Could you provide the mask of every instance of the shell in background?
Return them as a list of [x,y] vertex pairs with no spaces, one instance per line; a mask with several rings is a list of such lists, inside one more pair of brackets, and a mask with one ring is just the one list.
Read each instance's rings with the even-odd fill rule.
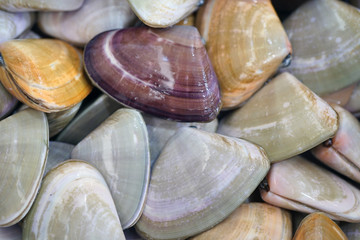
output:
[[328,217],[324,213],[317,212],[308,215],[301,223],[295,234],[293,240],[317,240],[321,239],[332,240],[349,240],[339,226]]
[[0,81],[10,93],[25,104],[31,107],[44,112],[56,112],[65,110],[74,106],[83,100],[91,91],[92,87],[85,77],[83,71],[82,57],[76,49],[63,41],[51,39],[23,39],[19,40],[13,40],[0,44]]
[[4,118],[10,114],[15,108],[18,102],[17,99],[7,92],[7,90],[3,87],[1,83],[0,84],[0,120]]
[[147,192],[150,176],[150,160],[148,136],[145,123],[140,113],[134,110],[124,108],[117,111],[79,143],[75,147],[71,154],[72,158],[85,160],[95,166],[103,175],[108,185],[114,200],[116,207],[123,229],[133,226],[139,218],[143,210],[145,199]]
[[1,9],[12,12],[18,12],[39,11],[37,10],[44,11],[71,11],[80,8],[84,1],[85,0],[60,0],[62,1],[56,0],[1,0],[0,3],[0,9]]
[[331,105],[337,113],[339,117],[339,128],[334,137],[330,141],[325,141],[325,143],[318,146],[312,150],[314,156],[325,164],[344,175],[350,178],[355,181],[360,182],[360,124],[356,118],[349,112],[341,107],[337,105]]
[[359,117],[360,107],[360,83],[358,83],[355,88],[347,104],[343,107],[346,107],[344,108],[351,112],[357,117]]
[[10,227],[1,227],[0,230],[0,239],[3,240],[22,240],[22,231],[20,226],[18,225],[14,225]]
[[37,39],[41,38],[40,35],[39,35],[36,33],[32,31],[27,31],[25,32],[18,37],[21,39]]
[[49,151],[44,173],[44,176],[54,167],[60,163],[71,158],[71,153],[73,149],[76,146],[69,144],[60,142],[50,141],[49,146]]
[[314,92],[320,95],[328,94],[346,87],[360,80],[360,70],[359,66],[360,58],[360,11],[349,4],[342,1],[334,0],[314,0],[306,3],[299,8],[284,21],[284,26],[287,32],[293,48],[293,56],[291,65],[286,70],[293,74]]
[[84,54],[85,66],[87,72],[94,85],[119,102],[125,105],[162,118],[188,122],[208,122],[214,120],[219,112],[221,103],[218,82],[200,36],[196,28],[189,26],[176,26],[166,29],[134,28],[106,32],[98,35],[87,44]]
[[66,110],[58,112],[48,113],[47,116],[48,121],[49,125],[49,133],[50,137],[53,137],[66,127],[69,122],[73,119],[79,110],[80,107],[82,102],[81,102]]
[[145,121],[148,132],[149,137],[151,166],[153,165],[160,154],[164,146],[170,137],[174,135],[177,130],[182,127],[192,127],[203,130],[209,132],[216,132],[218,124],[218,120],[216,119],[208,123],[200,123],[196,122],[190,123],[184,123],[161,119],[147,114],[143,114],[144,121]]
[[39,240],[66,239],[90,239],[125,240],[125,239],[115,207],[114,203],[107,185],[101,174],[92,166],[84,162],[75,160],[69,160],[59,165],[50,171],[44,178],[38,195],[31,210],[24,220],[23,229],[23,238],[30,240],[34,239]]
[[223,118],[219,125],[218,132],[227,135],[242,138],[257,144],[263,147],[269,156],[269,159],[273,162],[284,160],[306,151],[314,147],[335,135],[338,128],[338,117],[336,113],[325,101],[320,98],[289,73],[283,73],[272,80],[254,95],[242,108],[231,113]]
[[267,176],[267,186],[261,190],[261,195],[264,201],[276,206],[291,210],[309,213],[319,211],[325,212],[332,219],[350,222],[360,222],[360,191],[356,188],[336,175],[314,164],[299,156],[287,160],[272,164],[269,172]]
[[39,12],[39,26],[43,32],[79,46],[83,46],[88,42],[96,35],[102,32],[113,29],[119,29],[128,27],[134,21],[136,17],[128,4],[127,0],[85,0],[81,8],[75,11],[67,12]]
[[340,225],[340,226],[342,230],[348,238],[348,240],[359,240],[360,238],[360,223],[345,223],[345,222]]
[[322,96],[322,98],[330,104],[336,104],[342,106],[344,106],[348,104],[356,88],[357,84],[353,84],[340,90],[327,95]]
[[164,28],[175,24],[184,18],[197,10],[199,5],[202,3],[202,0],[154,0],[150,1],[138,0],[128,0],[131,7],[135,13],[146,25],[157,28]]
[[34,14],[26,12],[27,13],[13,13],[7,12],[0,10],[0,43],[19,37],[22,33],[28,29],[30,29],[34,22],[35,18]]
[[56,142],[57,141],[68,143],[76,145],[85,137],[90,133],[96,128],[112,114],[122,106],[116,102],[109,97],[103,94],[88,105],[81,111],[79,113],[65,128],[56,138]]
[[46,162],[49,141],[47,120],[45,114],[32,109],[26,109],[5,119],[0,122],[0,151],[1,155],[0,162],[0,225],[1,227],[14,225],[22,219],[27,213],[32,205],[40,185]]
[[196,24],[202,36],[205,40],[208,53],[213,65],[220,84],[223,106],[224,109],[233,108],[238,106],[256,92],[270,76],[274,74],[282,62],[292,52],[290,43],[283,27],[272,5],[270,0],[248,1],[250,0],[208,0],[204,6],[200,8]]
[[242,203],[255,189],[266,174],[269,168],[269,162],[263,149],[255,145],[240,139],[232,138],[191,128],[185,127],[178,130],[176,134],[167,142],[153,168],[148,194],[144,211],[139,221],[135,226],[139,234],[148,239],[181,239],[198,234],[210,228],[224,219]]
[[228,217],[223,221],[211,229],[195,237],[191,238],[191,240],[200,240],[219,239],[223,240],[246,239],[257,239],[286,240],[291,240],[292,234],[291,216],[288,211],[263,203],[251,203],[247,204],[243,204],[238,208]]
[[179,25],[194,26],[195,24],[195,14],[192,14],[183,19],[175,25]]

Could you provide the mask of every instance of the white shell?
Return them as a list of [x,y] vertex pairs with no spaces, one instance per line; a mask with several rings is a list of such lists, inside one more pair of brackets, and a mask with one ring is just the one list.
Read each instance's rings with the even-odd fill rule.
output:
[[1,0],[0,3],[0,9],[3,9],[7,11],[14,12],[24,12],[41,10],[42,11],[70,11],[78,9],[83,4],[84,0]]
[[8,40],[16,38],[19,36],[25,31],[31,27],[34,22],[34,14],[32,13],[13,13],[7,12],[0,10],[0,43]]

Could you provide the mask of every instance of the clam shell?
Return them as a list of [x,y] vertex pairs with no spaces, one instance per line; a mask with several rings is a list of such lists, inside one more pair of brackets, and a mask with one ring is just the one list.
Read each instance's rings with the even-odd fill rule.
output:
[[0,230],[0,239],[3,240],[22,240],[22,234],[21,227],[18,225],[14,225],[10,227],[1,227]]
[[85,0],[81,8],[75,11],[67,12],[39,12],[39,25],[42,31],[50,35],[80,46],[84,46],[88,42],[96,35],[102,32],[113,29],[119,29],[127,27],[134,21],[136,17],[128,4],[127,0]]
[[73,149],[75,146],[70,144],[59,142],[54,141],[50,141],[49,145],[49,149],[48,156],[45,168],[44,175],[45,175],[54,167],[62,162],[71,158],[71,153]]
[[349,100],[345,106],[343,107],[349,111],[353,113],[358,117],[359,116],[360,108],[360,83],[358,83],[355,88]]
[[136,223],[142,213],[148,186],[150,175],[150,160],[148,136],[145,123],[140,113],[134,110],[124,108],[117,111],[79,143],[75,147],[71,154],[72,158],[86,160],[97,168],[103,175],[108,184],[115,203],[116,207],[123,229],[129,228]]
[[185,127],[178,130],[176,134],[168,141],[153,168],[146,204],[141,218],[135,226],[139,234],[148,239],[181,239],[198,234],[210,228],[224,219],[242,203],[252,193],[269,169],[269,162],[263,149],[246,141],[200,130]]
[[0,120],[7,116],[13,111],[16,106],[18,102],[16,98],[9,94],[6,90],[2,85],[0,82]]
[[36,33],[32,31],[27,31],[25,32],[18,37],[21,39],[37,39],[41,38],[40,35],[39,35]]
[[223,106],[224,109],[237,107],[256,92],[272,74],[274,74],[282,62],[291,52],[291,46],[284,29],[272,5],[270,0],[249,1],[247,0],[208,0],[204,6],[200,8],[196,24],[206,43],[206,47],[220,84]]
[[220,109],[220,99],[218,82],[196,27],[186,26],[175,26],[168,29],[160,30],[145,28],[131,28],[117,31],[117,30],[106,32],[98,35],[87,44],[84,55],[86,70],[94,85],[122,104],[135,108],[158,117],[180,121],[195,122],[207,122],[215,119]]
[[292,210],[304,212],[313,212],[320,211],[324,212],[333,219],[351,222],[360,222],[360,191],[356,188],[336,175],[314,164],[299,156],[287,160],[273,164],[266,178],[268,186],[267,189],[261,189],[261,195],[263,200],[273,205]]
[[218,120],[216,119],[208,123],[200,123],[196,122],[190,123],[184,123],[161,119],[147,114],[143,114],[144,121],[145,121],[148,132],[149,138],[151,166],[153,165],[160,154],[163,148],[170,137],[174,135],[179,128],[184,127],[192,127],[203,130],[209,132],[216,132],[218,124]]
[[335,136],[331,140],[331,144],[322,144],[318,146],[312,150],[313,155],[325,164],[344,175],[350,178],[355,181],[360,182],[360,147],[359,149],[360,141],[360,124],[356,118],[349,112],[343,108],[337,105],[332,105],[332,106],[338,114],[339,118],[339,128]]
[[92,166],[82,161],[70,160],[59,165],[49,172],[44,178],[39,193],[31,210],[24,220],[23,231],[23,239],[35,239],[40,240],[45,239],[49,240],[54,239],[108,239],[125,240],[121,227],[120,222],[117,216],[115,206],[109,190],[101,174]]
[[340,225],[340,226],[342,230],[348,238],[348,240],[356,240],[360,239],[360,223],[344,223]]
[[23,39],[21,40],[13,40],[0,44],[0,80],[6,89],[14,96],[25,104],[40,111],[49,112],[53,112],[62,111],[70,108],[82,101],[90,92],[93,88],[85,78],[82,67],[82,60],[79,52],[67,43],[58,40],[48,39]]
[[335,0],[314,0],[306,3],[299,8],[289,17],[284,22],[284,26],[287,32],[293,47],[294,51],[291,65],[286,70],[293,74],[314,92],[320,95],[331,93],[339,90],[359,81],[360,71],[359,65],[360,57],[360,46],[359,42],[360,34],[360,12],[354,7],[344,2]]
[[187,17],[183,19],[175,25],[179,25],[194,26],[195,24],[195,14],[192,14]]
[[191,238],[191,240],[199,240],[220,239],[224,240],[243,239],[257,239],[286,240],[291,240],[292,235],[291,216],[289,212],[285,210],[263,203],[250,203],[248,204],[243,204],[238,208],[228,217],[223,221],[211,229],[195,237]]
[[332,240],[346,240],[348,239],[344,233],[339,226],[323,213],[317,212],[318,213],[313,213],[307,216],[301,223],[295,234],[293,240],[317,240],[321,239]]
[[338,117],[336,113],[325,101],[320,98],[289,73],[283,73],[275,78],[255,94],[241,109],[237,110],[223,118],[219,125],[218,132],[226,135],[243,138],[259,145],[264,148],[272,162],[280,161],[291,157],[306,151],[316,146],[331,137],[334,136],[338,128]]
[[122,106],[116,102],[106,95],[102,95],[83,109],[65,128],[56,138],[56,142],[57,141],[68,143],[76,145],[85,137],[96,128],[105,120],[118,109]]
[[336,104],[342,106],[344,106],[348,104],[356,88],[357,84],[353,84],[349,86],[340,90],[327,95],[322,96],[322,98],[330,104]]
[[33,25],[35,18],[34,14],[32,13],[12,13],[0,10],[0,43],[16,38]]
[[48,113],[47,116],[48,121],[49,125],[49,131],[50,137],[53,137],[66,127],[69,122],[73,119],[79,110],[81,105],[81,102],[66,110],[58,112]]
[[164,28],[175,24],[193,12],[197,10],[198,6],[201,4],[202,0],[170,0],[172,1],[164,0],[154,0],[150,1],[136,0],[128,0],[131,7],[135,13],[141,20],[144,23],[149,26],[157,28]]
[[42,11],[68,11],[75,10],[79,8],[80,8],[84,1],[85,0],[60,0],[62,1],[54,0],[1,0],[0,5],[0,9],[4,9],[4,10],[12,12],[24,12],[41,10]]
[[0,225],[1,227],[14,225],[22,219],[27,213],[32,205],[39,187],[44,170],[48,151],[48,125],[45,114],[32,109],[27,109],[5,119],[0,122],[0,151],[1,155],[0,162]]

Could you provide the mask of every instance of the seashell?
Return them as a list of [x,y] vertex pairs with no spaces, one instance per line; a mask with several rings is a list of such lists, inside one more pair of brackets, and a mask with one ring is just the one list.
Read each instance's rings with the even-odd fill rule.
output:
[[345,106],[349,102],[352,95],[355,89],[357,84],[353,84],[349,86],[340,90],[324,96],[321,97],[330,104],[336,104],[341,106]]
[[0,43],[16,38],[28,29],[30,29],[33,24],[35,19],[35,15],[32,13],[12,13],[0,10]]
[[357,117],[359,116],[360,108],[360,81],[356,86],[350,97],[350,98],[346,105],[344,106],[345,108],[346,109],[351,112]]
[[1,83],[0,84],[0,120],[4,118],[10,114],[15,108],[18,102],[16,98],[15,98],[7,92],[5,88],[3,87]]
[[160,30],[145,28],[131,28],[117,31],[117,30],[106,32],[98,35],[87,44],[84,55],[86,70],[94,85],[122,104],[135,108],[158,117],[179,121],[196,122],[207,122],[215,119],[220,109],[220,99],[218,83],[200,36],[195,27],[185,26],[175,26],[168,29]]
[[319,212],[317,212],[309,215],[302,221],[294,236],[293,240],[317,240],[321,239],[332,240],[349,240],[344,233],[337,224],[324,214]]
[[50,137],[53,137],[66,127],[69,122],[74,118],[78,111],[80,107],[82,102],[81,102],[68,109],[63,111],[57,112],[48,113],[47,116],[48,121],[49,125],[49,131]]
[[360,207],[359,203],[360,197],[360,191],[356,188],[336,175],[314,164],[299,156],[287,160],[273,164],[266,178],[267,180],[262,186],[261,195],[264,201],[276,206],[292,210],[309,213],[319,211],[325,212],[332,219],[351,222],[360,222]]
[[192,14],[183,19],[175,25],[195,26],[193,25],[195,25],[195,14]]
[[200,123],[196,122],[190,123],[177,122],[168,120],[161,119],[147,114],[143,114],[144,121],[145,121],[149,137],[150,154],[151,164],[152,167],[153,165],[160,154],[163,148],[170,137],[174,135],[179,128],[184,127],[192,127],[203,130],[209,132],[216,132],[218,124],[218,120],[216,119],[208,123]]
[[263,149],[246,141],[200,130],[185,127],[178,130],[176,134],[168,141],[153,168],[146,204],[141,218],[135,226],[139,234],[147,239],[181,239],[198,234],[210,228],[224,219],[242,203],[255,189],[269,169],[269,162]]
[[337,105],[331,105],[337,113],[339,117],[339,128],[334,137],[326,141],[312,150],[313,155],[323,163],[344,175],[350,178],[355,181],[360,182],[360,151],[359,147],[360,143],[360,124],[356,118],[349,112],[343,108]]
[[50,141],[49,146],[49,151],[44,173],[44,176],[54,167],[63,162],[71,158],[71,153],[73,149],[75,146],[70,144],[59,142],[54,141]]
[[281,161],[299,154],[308,150],[314,147],[335,135],[338,128],[338,117],[336,113],[329,105],[310,90],[289,73],[283,73],[275,78],[260,90],[240,109],[224,117],[219,126],[218,132],[227,135],[242,138],[257,144],[264,148],[272,162]]
[[84,108],[65,128],[56,138],[56,141],[64,142],[76,145],[85,137],[90,133],[96,128],[112,114],[122,106],[116,102],[106,95],[102,95],[96,99],[89,105]]
[[360,223],[345,223],[345,222],[340,225],[340,226],[342,230],[348,238],[348,240],[356,240],[360,239]]
[[0,230],[0,239],[3,240],[22,240],[22,234],[21,227],[18,225],[14,225],[10,227],[1,227]]
[[31,210],[24,220],[23,229],[23,238],[31,240],[34,239],[40,240],[63,239],[108,239],[125,240],[121,227],[120,222],[117,216],[115,206],[109,190],[101,174],[93,167],[85,162],[74,160],[69,160],[59,165],[50,171],[44,178],[38,195]]
[[325,95],[344,88],[354,83],[359,81],[360,71],[358,64],[360,60],[360,47],[358,39],[360,38],[360,12],[354,7],[341,1],[333,0],[325,0],[317,1],[313,0],[306,3],[299,8],[284,21],[284,26],[287,32],[293,47],[294,51],[291,65],[284,71],[288,71],[304,82],[311,90],[320,95]]
[[248,204],[243,204],[238,208],[228,217],[223,221],[211,229],[195,237],[191,238],[191,240],[199,240],[220,239],[224,240],[243,239],[260,239],[283,240],[291,240],[292,235],[291,216],[289,212],[285,210],[263,203],[250,203]]
[[13,225],[20,221],[27,213],[32,205],[39,188],[46,161],[48,145],[48,126],[45,114],[31,109],[27,109],[5,119],[0,122],[0,154],[1,152],[0,165],[0,227],[9,226]]
[[97,128],[79,143],[75,147],[71,154],[72,158],[86,160],[97,168],[103,175],[108,185],[114,200],[116,207],[123,229],[129,228],[137,222],[143,210],[146,195],[150,176],[150,161],[148,136],[145,123],[140,113],[134,110],[126,109],[119,109]]
[[39,35],[36,33],[32,31],[27,31],[25,32],[18,37],[21,39],[37,39],[41,38],[40,35]]
[[102,32],[113,29],[119,29],[127,27],[134,21],[136,17],[126,0],[85,0],[81,8],[75,11],[67,12],[39,12],[39,26],[43,32],[55,37],[80,46],[84,46],[88,42],[96,35]]
[[170,0],[172,1],[164,0],[154,0],[150,1],[136,0],[128,0],[129,3],[132,9],[141,21],[147,25],[151,27],[160,28],[164,28],[175,24],[198,9],[198,6],[202,4],[203,0]]
[[83,75],[82,60],[79,52],[67,43],[58,40],[48,39],[24,39],[20,40],[13,40],[0,44],[0,81],[9,92],[19,100],[31,107],[44,112],[53,112],[62,111],[70,108],[82,101],[91,91],[92,87]]
[[42,11],[70,11],[75,10],[81,7],[84,1],[85,0],[64,0],[60,1],[56,0],[1,0],[0,3],[0,9],[1,9],[12,12],[24,12],[41,10]]
[[236,107],[249,98],[259,89],[270,76],[274,74],[284,59],[288,59],[291,53],[291,46],[284,29],[276,13],[271,4],[270,0],[251,1],[245,0],[208,0],[205,5],[201,8],[198,15],[196,24],[206,43],[206,47],[219,81],[222,96],[223,108],[227,109]]

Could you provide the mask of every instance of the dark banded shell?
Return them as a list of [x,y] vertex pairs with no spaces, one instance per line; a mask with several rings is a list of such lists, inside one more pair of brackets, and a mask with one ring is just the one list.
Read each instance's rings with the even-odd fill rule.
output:
[[193,121],[206,122],[215,119],[220,109],[220,97],[217,79],[200,36],[196,28],[189,26],[175,26],[169,29],[132,28],[121,30],[109,31],[98,35],[87,44],[84,55],[86,71],[95,85],[110,96],[123,104],[160,117],[180,121]]

